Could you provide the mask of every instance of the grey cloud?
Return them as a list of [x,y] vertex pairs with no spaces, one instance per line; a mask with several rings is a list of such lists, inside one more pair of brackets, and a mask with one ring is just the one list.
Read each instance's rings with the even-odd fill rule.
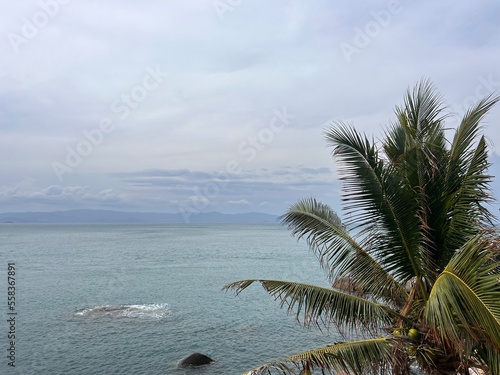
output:
[[0,191],[0,201],[19,200],[32,201],[49,205],[55,205],[79,202],[101,202],[112,201],[116,202],[123,201],[125,195],[122,193],[114,189],[107,189],[97,192],[93,192],[89,187],[83,186],[74,186],[64,187],[56,185],[51,185],[39,191],[29,191],[18,188]]
[[[453,110],[460,109],[481,83],[481,76],[500,83],[498,46],[500,30],[497,20],[500,4],[484,0],[475,2],[447,0],[435,3],[400,0],[401,9],[347,62],[339,45],[344,42],[353,44],[355,34],[389,6],[387,1],[341,3],[324,0],[305,2],[279,0],[271,6],[265,0],[243,1],[221,19],[210,1],[188,0],[182,2],[115,0],[70,2],[16,54],[6,38],[0,46],[2,72],[0,76],[0,172],[4,186],[0,188],[2,207],[47,209],[53,207],[121,207],[136,210],[176,210],[179,203],[193,198],[213,209],[269,210],[279,214],[288,204],[307,195],[331,202],[338,202],[336,170],[322,133],[330,120],[341,120],[376,138],[394,117],[393,108],[402,102],[404,91],[424,75],[433,80]],[[113,119],[116,128],[59,182],[50,166],[53,161],[65,162],[68,149],[86,141],[82,131],[96,129],[104,116]],[[160,66],[167,76],[159,87],[134,103],[129,117],[121,121],[110,103],[140,85],[148,66]],[[270,124],[274,109],[285,107],[297,117],[250,159],[237,148]],[[0,15],[1,33],[20,32],[24,17],[30,18],[39,5],[34,1],[5,4]],[[495,126],[500,120],[500,107],[488,116],[485,132],[498,149],[500,139]],[[224,187],[207,203],[196,193],[216,181]],[[225,176],[225,166],[234,159],[242,171]],[[32,179],[29,186],[21,183],[26,175]]]

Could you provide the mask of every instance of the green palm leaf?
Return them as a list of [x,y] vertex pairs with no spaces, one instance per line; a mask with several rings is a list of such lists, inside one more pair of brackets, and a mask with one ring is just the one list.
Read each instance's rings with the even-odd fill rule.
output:
[[371,339],[340,343],[294,355],[284,359],[268,363],[249,371],[244,375],[251,375],[270,374],[274,370],[280,371],[281,374],[289,374],[293,373],[291,365],[297,368],[306,368],[311,370],[318,368],[330,373],[341,372],[358,375],[365,374],[387,374],[392,366],[395,359],[393,355],[393,340],[385,338]]
[[480,363],[475,367],[479,368],[483,368],[484,374],[500,374],[500,350],[496,349],[491,346],[485,346],[487,347],[477,350],[477,356],[479,357]]
[[393,276],[396,280],[407,281],[416,276],[419,284],[425,273],[421,260],[420,245],[422,239],[420,235],[421,224],[417,215],[419,206],[411,186],[405,185],[400,172],[394,167],[386,166],[379,157],[373,144],[354,129],[340,123],[337,127],[330,129],[326,135],[327,141],[334,146],[334,155],[340,162],[339,172],[340,178],[343,183],[343,193],[342,198],[346,215],[351,218],[347,224],[355,229],[364,228],[360,234],[371,247],[375,249],[377,261],[382,264],[384,269]]
[[477,232],[477,228],[485,227],[487,223],[492,217],[482,205],[491,200],[488,185],[492,177],[485,173],[488,166],[486,142],[481,138],[473,155],[471,155],[467,166],[464,166],[459,186],[453,187],[453,190],[447,198],[448,207],[445,214],[450,218],[445,222],[443,222],[443,232],[444,238],[442,251],[437,255],[437,264],[443,266],[449,261],[455,250],[463,245],[465,241],[474,236]]
[[293,205],[281,218],[281,222],[286,225],[298,239],[305,237],[309,246],[318,257],[322,265],[326,270],[331,283],[338,279],[355,277],[354,281],[359,290],[363,291],[365,295],[372,295],[376,298],[380,298],[399,304],[406,300],[407,294],[404,288],[359,244],[350,235],[338,216],[327,206],[318,202],[314,199],[304,199]]
[[442,206],[441,213],[436,216],[441,218],[442,236],[437,245],[443,249],[438,255],[437,263],[444,267],[455,250],[463,245],[465,241],[476,233],[476,225],[483,225],[491,223],[493,216],[482,204],[492,201],[489,188],[491,177],[485,172],[489,166],[486,143],[484,137],[480,137],[478,142],[479,123],[489,110],[499,101],[500,97],[489,97],[482,100],[465,114],[453,140],[450,152],[450,159],[447,167],[444,185],[448,192],[448,196],[440,198],[441,202],[446,202]]
[[464,245],[451,260],[434,284],[425,311],[425,316],[428,322],[439,335],[444,342],[459,344],[465,338],[470,342],[475,342],[479,345],[490,345],[499,350],[500,346],[500,286],[498,268],[498,257],[500,253],[497,243],[488,236],[476,236]]
[[280,307],[286,306],[289,313],[295,312],[296,318],[303,321],[305,325],[324,323],[327,327],[334,322],[337,327],[343,326],[352,329],[364,328],[369,330],[373,330],[381,326],[392,324],[399,315],[386,307],[380,304],[349,294],[329,289],[307,284],[274,280],[243,280],[227,284],[223,289],[233,289],[238,294],[255,282],[260,282],[268,293],[280,301]]
[[480,122],[484,117],[500,99],[500,96],[489,96],[484,98],[466,112],[454,136],[450,151],[450,170],[457,168],[464,164],[468,164],[465,159],[469,158],[473,151],[473,147],[477,139],[480,128]]
[[432,83],[427,79],[422,79],[414,88],[412,92],[409,88],[406,94],[404,107],[396,109],[396,113],[405,113],[408,120],[408,129],[412,131],[414,140],[419,134],[424,135],[429,139],[435,139],[428,136],[439,132],[440,124],[446,117],[446,115],[442,115],[444,107],[441,95],[437,93]]

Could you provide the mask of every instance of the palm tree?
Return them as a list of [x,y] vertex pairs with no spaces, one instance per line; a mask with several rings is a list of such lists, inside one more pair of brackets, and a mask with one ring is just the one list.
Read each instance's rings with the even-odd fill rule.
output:
[[445,110],[440,96],[428,81],[423,80],[406,93],[403,106],[396,108],[396,121],[387,128],[383,141],[376,142],[340,121],[325,132],[339,165],[344,213],[349,218],[345,223],[329,206],[310,198],[295,203],[280,219],[298,239],[304,238],[323,266],[332,288],[324,288],[297,282],[270,280],[242,280],[224,286],[239,293],[255,282],[260,282],[264,288],[305,325],[317,324],[337,327],[348,340],[291,356],[250,370],[247,374],[295,374],[294,369],[308,375],[317,368],[326,373],[369,374],[407,374],[416,373],[439,374],[500,374],[500,241],[493,227],[494,217],[486,207],[493,201],[489,185],[487,144],[480,131],[480,121],[500,98],[491,96],[480,101],[466,112],[450,143],[445,136]]

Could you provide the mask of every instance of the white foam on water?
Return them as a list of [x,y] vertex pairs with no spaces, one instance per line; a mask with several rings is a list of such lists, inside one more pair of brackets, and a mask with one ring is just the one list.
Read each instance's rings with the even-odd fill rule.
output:
[[75,312],[75,315],[86,317],[98,317],[102,316],[116,318],[158,319],[162,319],[171,315],[170,309],[168,303],[163,303],[159,304],[145,304],[123,305],[101,305],[83,309]]

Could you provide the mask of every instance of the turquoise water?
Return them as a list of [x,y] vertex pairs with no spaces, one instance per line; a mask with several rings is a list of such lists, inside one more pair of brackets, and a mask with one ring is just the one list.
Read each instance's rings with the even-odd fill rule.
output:
[[[60,374],[126,374],[145,375],[168,374],[181,375],[240,374],[264,362],[330,343],[336,339],[324,333],[303,328],[256,284],[238,296],[220,290],[226,283],[247,278],[284,279],[326,285],[324,276],[316,260],[302,241],[298,243],[285,228],[275,225],[31,225],[4,224],[0,226],[0,298],[3,314],[0,332],[2,352],[7,354],[7,262],[16,262],[16,368],[8,367],[6,354],[0,357],[0,373],[29,375]],[[176,362],[197,350],[215,359],[215,363],[195,369],[179,369]]]

